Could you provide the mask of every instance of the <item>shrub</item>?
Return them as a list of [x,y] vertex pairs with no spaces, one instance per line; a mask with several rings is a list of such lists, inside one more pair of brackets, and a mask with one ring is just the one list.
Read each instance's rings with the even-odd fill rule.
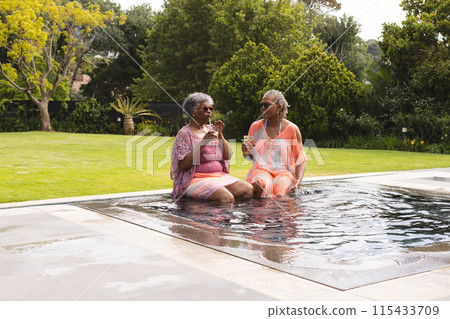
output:
[[407,138],[405,138],[405,140],[403,142],[403,150],[407,151],[424,152],[425,150],[425,143],[423,140],[419,139],[413,139],[411,140]]
[[404,146],[401,139],[399,137],[391,136],[385,136],[379,135],[371,137],[362,136],[350,137],[348,141],[345,145],[345,148],[368,149],[393,150],[403,150]]
[[[111,108],[107,105],[100,104],[94,97],[90,99],[76,103],[75,109],[70,113],[66,105],[62,106],[56,118],[60,119],[52,122],[52,126],[55,130],[59,131],[79,133],[98,133],[102,134],[107,133],[117,133],[117,126],[111,119],[110,114]],[[65,113],[69,114],[65,119],[61,119],[61,113]]]
[[342,148],[346,145],[346,141],[343,139],[325,139],[321,140],[315,141],[317,147],[330,148]]
[[344,137],[348,139],[350,135],[357,136],[374,136],[378,134],[381,130],[381,125],[376,118],[366,113],[361,114],[359,117],[349,114],[346,111],[342,110],[337,113],[335,118],[334,129],[337,135]]
[[18,103],[4,99],[0,101],[0,131],[7,132],[17,132],[34,130],[38,130],[40,126],[39,115],[34,105],[27,103]]
[[401,150],[402,145],[402,141],[401,138],[394,136],[380,136],[379,139],[379,145],[378,149],[387,150]]
[[[158,124],[155,120],[145,120],[136,125],[137,132],[141,132],[145,130],[149,130],[148,131],[145,135],[151,135],[155,133],[159,133],[163,136],[171,136],[171,129],[168,127],[163,126],[162,124]],[[168,125],[171,122],[167,122]]]

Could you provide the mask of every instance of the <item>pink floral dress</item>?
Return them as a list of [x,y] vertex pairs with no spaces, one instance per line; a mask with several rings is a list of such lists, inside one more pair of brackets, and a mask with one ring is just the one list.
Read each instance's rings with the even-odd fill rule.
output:
[[[173,145],[171,165],[170,175],[173,182],[173,186],[172,197],[178,198],[184,194],[192,181],[194,176],[197,165],[193,165],[189,170],[185,171],[181,170],[178,166],[178,162],[184,159],[189,152],[191,152],[198,143],[198,139],[191,130],[188,125],[186,125],[180,129],[176,137]],[[229,161],[221,160],[223,172],[229,174],[230,170]]]

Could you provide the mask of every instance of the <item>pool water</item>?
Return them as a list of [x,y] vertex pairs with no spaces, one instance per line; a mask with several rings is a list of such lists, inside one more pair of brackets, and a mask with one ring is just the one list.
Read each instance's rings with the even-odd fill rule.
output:
[[449,237],[450,233],[450,196],[416,192],[351,181],[329,181],[308,183],[295,196],[282,199],[256,199],[231,205],[213,205],[207,202],[198,202],[182,199],[175,202],[169,195],[119,199],[82,203],[77,205],[219,250],[302,277],[341,289],[347,289],[375,282],[450,265]]

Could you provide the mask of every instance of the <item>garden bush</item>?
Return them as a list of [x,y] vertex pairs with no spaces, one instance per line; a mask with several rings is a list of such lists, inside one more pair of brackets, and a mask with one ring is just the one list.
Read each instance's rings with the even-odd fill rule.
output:
[[39,118],[39,114],[35,106],[29,103],[23,103],[7,100],[0,100],[0,132],[21,132],[25,131],[38,130],[40,126]]
[[58,113],[52,121],[52,126],[56,131],[79,133],[94,133],[98,134],[113,133],[117,133],[117,124],[111,120],[111,107],[106,104],[101,104],[94,98],[93,98],[76,103],[75,109],[70,112],[68,108],[67,104],[63,103]]
[[[137,124],[136,127],[137,133],[145,131],[143,130],[147,130],[149,131],[145,134],[147,135],[151,135],[156,133],[161,135],[164,136],[171,136],[173,135],[171,131],[170,127],[165,126],[161,125],[164,123],[159,123],[158,124],[156,120],[143,120],[143,121]],[[170,122],[168,122],[164,124],[170,124]]]

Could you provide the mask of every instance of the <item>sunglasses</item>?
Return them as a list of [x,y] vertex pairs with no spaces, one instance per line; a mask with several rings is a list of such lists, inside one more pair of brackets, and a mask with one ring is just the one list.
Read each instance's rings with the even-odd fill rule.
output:
[[205,106],[201,109],[205,112],[209,111],[208,110],[212,112],[213,111],[213,107],[211,106]]
[[262,109],[261,108],[267,109],[271,106],[276,104],[278,102],[273,103],[265,102],[264,103],[260,103],[258,104],[258,108]]

